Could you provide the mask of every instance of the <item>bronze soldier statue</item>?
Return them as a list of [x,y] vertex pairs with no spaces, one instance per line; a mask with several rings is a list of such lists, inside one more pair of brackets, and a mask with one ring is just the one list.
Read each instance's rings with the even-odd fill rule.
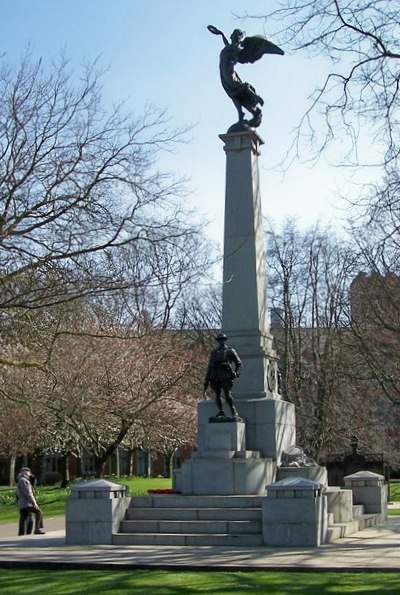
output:
[[227,337],[224,333],[220,333],[215,338],[218,343],[218,347],[211,352],[208,366],[204,383],[204,393],[210,384],[216,396],[216,400],[219,411],[216,417],[227,418],[223,406],[221,392],[223,391],[225,400],[230,408],[233,417],[238,418],[238,413],[235,407],[233,398],[231,393],[234,379],[239,376],[242,363],[236,351],[230,347],[226,345]]

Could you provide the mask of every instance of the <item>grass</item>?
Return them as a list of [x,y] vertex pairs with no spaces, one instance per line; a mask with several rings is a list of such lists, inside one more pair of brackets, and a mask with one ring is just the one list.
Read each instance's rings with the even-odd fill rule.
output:
[[[43,511],[45,518],[49,518],[64,515],[65,509],[65,502],[70,492],[69,488],[63,488],[52,486],[40,486],[35,489],[37,502]],[[147,490],[152,489],[166,489],[171,487],[171,479],[160,477],[155,478],[133,477],[113,477],[107,477],[110,481],[127,485],[129,489],[129,495],[135,496],[147,494]],[[0,524],[17,522],[19,516],[15,496],[15,488],[0,486]]]
[[390,500],[393,501],[400,501],[400,482],[395,481],[397,482],[391,482],[390,485]]
[[62,570],[58,571],[6,569],[0,569],[0,592],[9,595],[39,595],[108,594],[118,595],[127,594],[166,595],[208,594],[213,595],[269,594],[278,595],[339,595],[347,593],[369,595],[397,595],[400,591],[400,577],[398,573],[304,572],[246,571],[166,571],[156,570],[84,571]]

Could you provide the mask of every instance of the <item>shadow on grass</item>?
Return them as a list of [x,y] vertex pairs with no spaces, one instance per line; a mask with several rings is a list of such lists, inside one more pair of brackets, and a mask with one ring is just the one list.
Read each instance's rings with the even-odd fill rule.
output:
[[234,571],[230,572],[222,571],[204,572],[144,570],[122,571],[51,571],[0,569],[0,592],[9,595],[20,594],[63,595],[100,593],[125,594],[143,593],[147,595],[171,595],[205,593],[217,595],[260,593],[279,595],[328,595],[350,593],[385,595],[397,595],[400,591],[400,576],[396,573],[278,572],[256,571],[250,572]]

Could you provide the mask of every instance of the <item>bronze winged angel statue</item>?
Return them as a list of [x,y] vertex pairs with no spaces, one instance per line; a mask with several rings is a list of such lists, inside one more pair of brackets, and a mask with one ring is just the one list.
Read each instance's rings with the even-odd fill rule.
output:
[[[221,35],[225,45],[220,54],[220,75],[223,88],[232,100],[239,114],[239,121],[229,129],[230,131],[239,130],[248,127],[257,127],[261,124],[262,114],[261,107],[264,103],[263,99],[257,94],[253,86],[241,80],[235,69],[236,63],[253,63],[258,60],[265,54],[273,54],[284,55],[283,50],[261,35],[246,37],[243,31],[235,29],[231,35],[229,42],[224,33],[212,25],[208,25],[208,30],[215,35]],[[253,116],[250,120],[245,120],[244,108]]]

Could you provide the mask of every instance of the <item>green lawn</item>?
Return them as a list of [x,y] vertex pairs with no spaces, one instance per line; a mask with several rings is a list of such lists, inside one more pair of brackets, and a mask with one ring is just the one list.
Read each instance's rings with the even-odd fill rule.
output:
[[[42,508],[45,518],[64,515],[65,509],[65,502],[71,490],[53,486],[39,487],[35,488],[38,505]],[[108,479],[116,483],[120,483],[128,486],[130,495],[134,496],[147,494],[147,490],[152,489],[166,489],[171,488],[171,479],[167,478],[122,477],[118,478],[114,477],[109,477]],[[18,518],[18,513],[15,496],[15,488],[0,486],[0,524],[5,523],[16,522]]]
[[115,595],[129,594],[168,595],[207,594],[212,595],[249,594],[257,593],[279,595],[339,595],[348,593],[370,595],[398,595],[400,591],[400,577],[398,573],[301,572],[223,571],[170,571],[148,570],[114,571],[72,571],[60,570],[44,571],[34,570],[0,569],[0,592],[9,595],[34,595],[47,595],[104,594],[111,593]]
[[397,482],[391,482],[390,487],[390,497],[391,501],[400,501],[400,482],[395,481]]

